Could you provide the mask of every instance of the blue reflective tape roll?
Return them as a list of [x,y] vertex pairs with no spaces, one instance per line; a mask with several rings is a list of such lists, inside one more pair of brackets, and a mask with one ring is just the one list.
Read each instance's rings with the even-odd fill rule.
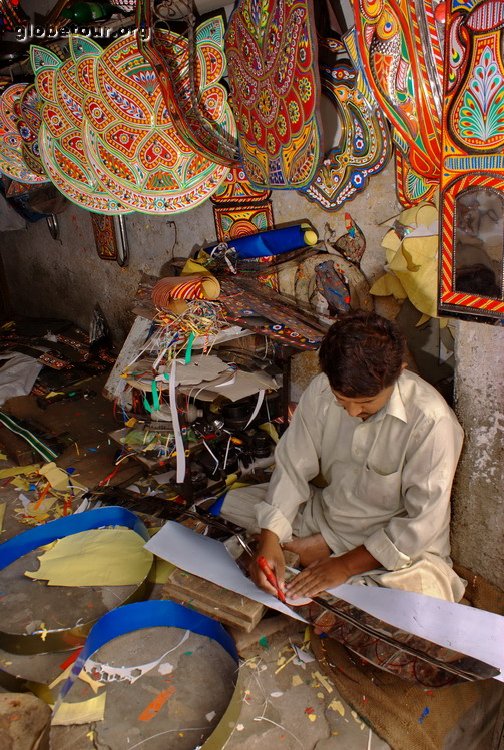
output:
[[[46,524],[35,527],[12,538],[0,546],[0,570],[37,548],[62,538],[85,531],[112,526],[121,526],[129,528],[141,536],[144,541],[148,541],[150,537],[142,521],[133,513],[124,508],[113,506],[88,511],[55,520]],[[45,630],[31,633],[11,633],[0,630],[0,648],[13,653],[30,654],[63,651],[81,646],[91,627],[98,620],[94,619],[71,627]],[[149,589],[148,575],[121,604],[125,605],[144,598]]]
[[54,708],[55,713],[82,669],[87,659],[106,643],[121,635],[141,629],[160,626],[176,627],[192,631],[197,634],[211,638],[220,644],[237,663],[238,656],[234,642],[220,623],[184,606],[168,601],[155,600],[127,605],[117,608],[101,617],[92,628],[82,650],[61,690]]
[[235,238],[227,241],[228,247],[234,247],[239,258],[250,258],[276,255],[291,251],[303,247],[308,244],[314,244],[313,239],[316,242],[318,238],[315,232],[305,225],[297,225],[289,227],[268,230],[251,235]]
[[6,567],[16,560],[31,551],[61,538],[84,531],[99,528],[103,526],[124,526],[131,529],[148,541],[149,535],[144,525],[136,515],[121,507],[111,506],[88,511],[55,520],[43,525],[35,527],[14,537],[0,545],[0,570]]

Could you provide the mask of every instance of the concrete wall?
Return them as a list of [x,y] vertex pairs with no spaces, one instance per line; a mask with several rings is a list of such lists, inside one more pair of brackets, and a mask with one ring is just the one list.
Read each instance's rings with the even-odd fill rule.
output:
[[455,377],[457,415],[465,431],[465,441],[453,495],[452,548],[454,558],[500,587],[504,589],[504,557],[502,552],[504,528],[504,328],[459,320],[455,354],[456,358]]
[[[98,302],[102,308],[116,340],[120,342],[129,330],[131,320],[130,307],[142,272],[159,275],[164,264],[174,256],[188,256],[193,249],[215,243],[216,237],[211,203],[207,203],[179,216],[156,217],[134,214],[126,216],[130,253],[130,267],[121,269],[116,263],[100,259],[96,253],[89,212],[72,205],[59,218],[61,229],[61,242],[53,240],[43,219],[24,230],[1,234],[1,253],[9,283],[12,304],[15,312],[36,316],[69,318],[86,329],[89,324],[94,306]],[[389,168],[372,179],[371,188],[346,206],[367,236],[367,249],[362,264],[364,272],[371,278],[378,276],[383,270],[384,254],[380,242],[388,226],[379,224],[401,211],[396,199],[393,167]],[[326,221],[341,234],[345,234],[344,211],[331,214],[323,211],[295,191],[276,191],[273,196],[274,212],[276,225],[307,219],[323,234]]]

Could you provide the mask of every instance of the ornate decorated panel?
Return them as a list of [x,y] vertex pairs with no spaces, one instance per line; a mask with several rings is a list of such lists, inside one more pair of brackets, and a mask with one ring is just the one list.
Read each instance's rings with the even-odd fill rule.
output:
[[[31,52],[32,67],[36,75],[36,86],[38,94],[42,101],[42,123],[39,134],[39,148],[44,167],[54,184],[69,200],[91,211],[106,214],[116,214],[130,210],[106,192],[97,181],[86,155],[83,139],[83,117],[82,102],[86,92],[81,87],[78,80],[75,62],[70,58],[64,61],[48,50],[32,45]],[[87,38],[79,38],[75,41],[96,57],[101,53],[101,47]]]
[[[381,171],[387,164],[391,155],[392,143],[388,125],[373,97],[365,94],[360,79],[360,74],[351,61],[344,43],[337,39],[327,38],[319,43],[320,69],[322,92],[334,108],[326,117],[330,122],[332,130],[324,124],[324,134],[334,132],[334,139],[331,148],[327,149],[323,161],[312,182],[303,193],[308,199],[318,203],[326,210],[336,210],[366,188],[371,176]],[[354,41],[351,34],[348,38],[348,45]]]
[[38,95],[34,85],[28,85],[25,89],[21,97],[19,104],[19,118],[17,122],[17,128],[22,140],[21,146],[22,156],[25,163],[32,172],[42,175],[47,179],[47,175],[44,169],[40,155],[38,143],[38,136],[42,121],[41,116],[42,101]]
[[442,194],[442,247],[440,265],[440,311],[495,317],[504,316],[504,66],[503,56],[504,36],[504,3],[497,0],[465,1],[451,0],[447,24],[447,67],[443,129]]
[[[155,14],[151,6],[151,0],[139,0],[137,8],[137,26],[140,31],[138,38],[139,50],[152,66],[163,94],[164,100],[174,126],[179,136],[195,150],[213,162],[230,166],[239,163],[239,154],[234,121],[231,130],[226,130],[226,122],[218,123],[212,110],[217,102],[227,99],[227,92],[219,81],[225,73],[226,61],[223,52],[224,23],[219,15],[198,29],[194,29],[194,17],[188,4],[186,17],[187,25],[188,55],[182,68],[169,36],[156,30]],[[213,82],[214,96],[201,101],[198,96],[199,83],[203,78],[209,87]]]
[[5,90],[0,97],[0,172],[12,179],[25,184],[39,184],[48,182],[48,176],[44,171],[34,171],[31,165],[26,162],[23,153],[23,139],[18,128],[18,123],[21,117],[20,104],[24,93],[27,88],[27,83],[13,84]]
[[243,169],[235,167],[230,170],[225,180],[212,197],[213,212],[217,239],[222,242],[242,236],[274,228],[273,210],[271,200],[271,191],[265,190],[257,191],[253,189],[247,179]]
[[[83,105],[85,119],[84,138],[86,153],[99,184],[112,196],[130,209],[145,213],[162,214],[185,211],[196,206],[212,195],[227,175],[228,168],[211,162],[182,141],[173,125],[153,69],[140,54],[134,36],[118,38],[108,46],[96,60],[93,66],[89,66],[84,58],[81,71],[79,63],[79,79],[88,92]],[[208,111],[212,111],[217,123],[222,122],[232,129],[232,114],[223,97],[216,96],[215,79],[211,69],[207,66],[200,74],[208,73],[210,80],[201,79],[200,96]],[[182,66],[187,59],[187,40],[167,30],[173,50]],[[200,28],[201,51],[204,56],[206,34],[213,45],[214,28],[211,20]]]
[[432,0],[353,0],[358,43],[366,79],[385,114],[394,127],[396,145],[402,154],[397,166],[400,183],[399,197],[407,206],[431,196],[439,182],[441,157],[441,88],[442,60],[438,25],[435,18],[436,3]]
[[316,33],[312,17],[312,0],[269,0],[259,3],[254,0],[240,0],[231,17],[225,36],[225,45],[233,111],[235,116],[243,167],[254,188],[304,189],[311,183],[318,168],[321,156],[320,124],[318,110],[320,87]]

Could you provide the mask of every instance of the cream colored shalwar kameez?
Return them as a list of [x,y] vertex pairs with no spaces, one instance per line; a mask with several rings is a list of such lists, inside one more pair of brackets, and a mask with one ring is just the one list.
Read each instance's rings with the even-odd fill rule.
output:
[[[464,594],[464,583],[453,571],[449,555],[450,491],[463,440],[463,432],[452,411],[438,392],[414,373],[404,370],[395,385],[388,403],[377,413],[366,420],[349,416],[336,400],[325,374],[317,375],[302,395],[289,427],[275,450],[276,465],[270,483],[227,492],[221,515],[253,532],[265,529],[273,531],[282,542],[320,532],[335,555],[340,555],[363,544],[383,567],[348,581],[400,588],[458,602]],[[328,485],[321,490],[310,483],[321,473]]]

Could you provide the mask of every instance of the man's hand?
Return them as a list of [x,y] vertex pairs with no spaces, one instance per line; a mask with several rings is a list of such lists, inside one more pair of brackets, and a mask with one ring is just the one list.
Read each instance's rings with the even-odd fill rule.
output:
[[249,565],[249,571],[251,578],[260,588],[276,597],[278,593],[273,586],[268,582],[264,573],[257,564],[258,557],[263,556],[276,576],[280,589],[284,591],[285,560],[283,552],[281,548],[278,536],[269,530],[262,529],[256,554]]
[[312,563],[287,584],[286,591],[287,597],[294,599],[299,596],[308,597],[312,597],[328,589],[339,585],[345,582],[349,577],[346,568],[339,557],[330,557],[321,561]]
[[365,547],[362,545],[338,557],[331,557],[312,563],[287,584],[286,595],[293,599],[298,596],[312,597],[326,590],[337,586],[346,582],[351,576],[367,572],[382,566],[368,551]]

